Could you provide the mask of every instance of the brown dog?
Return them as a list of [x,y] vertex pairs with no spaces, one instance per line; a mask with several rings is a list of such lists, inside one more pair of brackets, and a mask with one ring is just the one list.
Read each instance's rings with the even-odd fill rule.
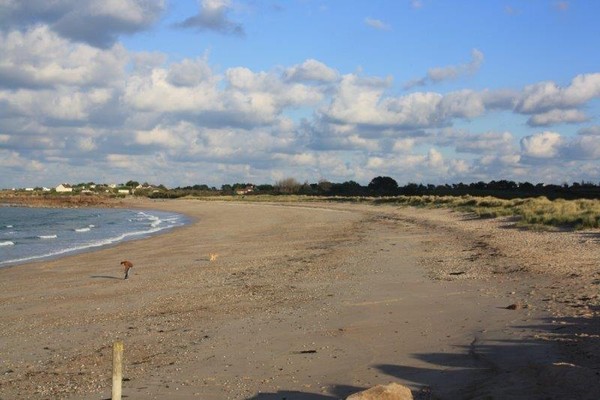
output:
[[133,267],[133,265],[130,261],[126,260],[125,260],[120,263],[124,268],[125,272],[125,274],[124,279],[128,279],[129,270]]

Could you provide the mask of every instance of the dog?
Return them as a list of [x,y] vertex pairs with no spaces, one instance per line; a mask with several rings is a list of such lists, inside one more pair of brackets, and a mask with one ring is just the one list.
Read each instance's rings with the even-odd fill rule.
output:
[[125,274],[124,279],[128,279],[129,270],[133,267],[133,265],[130,261],[126,260],[125,260],[120,263],[124,268]]

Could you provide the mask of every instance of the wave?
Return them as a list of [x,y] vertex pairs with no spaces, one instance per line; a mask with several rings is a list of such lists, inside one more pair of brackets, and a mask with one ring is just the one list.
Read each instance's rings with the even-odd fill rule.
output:
[[4,227],[9,228],[13,228],[13,225],[7,225]]
[[154,228],[158,227],[158,226],[164,222],[163,220],[158,217],[154,215],[148,214],[144,212],[139,212],[136,214],[142,218],[137,219],[140,221],[144,221],[145,220],[150,221],[150,226]]
[[[20,263],[33,260],[57,256],[69,253],[81,251],[92,248],[105,246],[117,243],[126,239],[132,236],[140,236],[147,235],[158,232],[162,230],[170,228],[171,227],[164,227],[162,228],[157,228],[141,231],[128,232],[114,237],[101,240],[91,243],[79,246],[72,247],[59,250],[40,255],[31,256],[18,259],[7,260],[0,262],[0,265],[12,263]],[[5,245],[10,245],[15,243],[9,242],[0,242],[0,246]]]
[[[50,259],[66,255],[74,254],[101,247],[106,246],[114,245],[120,242],[139,238],[155,234],[161,231],[165,231],[175,227],[185,225],[188,221],[180,216],[175,218],[173,215],[165,215],[164,220],[161,220],[162,215],[155,216],[148,213],[139,212],[133,217],[133,221],[137,221],[137,227],[134,227],[122,220],[118,223],[110,220],[103,221],[101,228],[97,228],[97,226],[88,222],[82,223],[79,228],[71,228],[71,231],[79,237],[78,241],[85,241],[85,243],[69,242],[63,243],[64,235],[38,235],[26,238],[26,239],[37,240],[40,245],[44,242],[46,248],[37,254],[15,254],[13,259],[7,260],[0,259],[0,267],[7,265],[20,264],[35,261],[42,259]],[[99,234],[105,233],[107,226],[119,225],[124,222],[134,231],[126,232],[112,232],[113,237],[103,238],[95,238],[90,234],[77,234],[93,230]],[[16,244],[7,240],[9,238],[3,238],[4,241],[0,240],[0,246],[8,246]],[[42,241],[42,237],[49,239],[58,238],[54,240]]]

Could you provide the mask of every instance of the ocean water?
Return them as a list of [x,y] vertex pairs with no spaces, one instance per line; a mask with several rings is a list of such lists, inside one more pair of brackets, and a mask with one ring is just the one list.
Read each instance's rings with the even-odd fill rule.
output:
[[97,209],[93,208],[71,209],[0,206],[0,267],[4,267],[42,259],[53,258],[113,244],[123,241],[136,239],[159,233],[190,222],[184,215],[168,212],[119,209]]

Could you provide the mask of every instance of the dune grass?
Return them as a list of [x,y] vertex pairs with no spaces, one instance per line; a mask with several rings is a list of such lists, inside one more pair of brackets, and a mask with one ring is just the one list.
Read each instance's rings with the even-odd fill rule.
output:
[[380,202],[387,203],[395,203],[423,207],[446,207],[472,213],[483,218],[492,218],[506,216],[519,217],[518,226],[539,227],[543,226],[552,227],[580,229],[600,228],[600,200],[581,199],[577,200],[550,200],[545,197],[509,200],[492,197],[475,197],[466,195],[461,197],[445,196],[402,196],[395,198],[381,199]]

